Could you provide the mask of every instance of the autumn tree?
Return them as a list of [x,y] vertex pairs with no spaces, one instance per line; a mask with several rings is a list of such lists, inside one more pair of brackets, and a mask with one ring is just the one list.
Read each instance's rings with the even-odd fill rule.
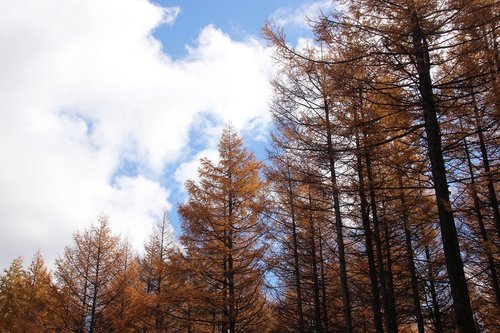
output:
[[262,291],[264,272],[262,261],[266,248],[262,241],[263,232],[262,213],[265,207],[263,182],[260,175],[262,164],[243,148],[243,143],[232,127],[228,126],[224,129],[219,145],[219,162],[215,163],[207,159],[202,159],[199,171],[199,181],[188,181],[186,185],[189,196],[187,203],[179,205],[179,209],[184,233],[181,238],[186,250],[186,258],[192,267],[193,297],[192,321],[208,330],[216,330],[222,332],[254,332],[261,331],[265,320],[261,313],[264,306]]
[[147,317],[142,310],[149,305],[141,293],[140,266],[137,260],[136,254],[128,242],[124,240],[121,250],[123,254],[123,262],[117,262],[119,272],[113,280],[110,288],[114,294],[114,300],[104,312],[101,320],[110,326],[104,329],[117,332],[135,332],[142,331],[143,326],[141,325]]
[[104,320],[105,315],[115,303],[121,289],[117,287],[120,283],[119,279],[123,277],[122,272],[126,259],[123,245],[119,238],[111,233],[107,216],[100,216],[97,224],[93,225],[82,233],[76,231],[73,237],[74,244],[65,248],[64,255],[56,260],[56,275],[61,303],[61,311],[64,315],[66,329],[78,332],[95,332],[107,329],[111,323]]
[[277,297],[274,306],[274,310],[281,327],[286,326],[294,328],[300,333],[305,333],[306,323],[304,312],[304,297],[303,293],[302,260],[299,254],[300,249],[299,238],[299,230],[296,201],[297,182],[293,176],[293,166],[291,161],[281,154],[275,154],[271,156],[272,166],[267,168],[266,173],[274,198],[271,211],[273,218],[269,228],[273,241],[273,253],[267,257],[268,267],[276,276],[275,284]]
[[11,264],[9,268],[4,270],[0,280],[0,306],[1,326],[3,333],[11,330],[18,331],[15,326],[20,323],[16,323],[17,317],[21,314],[23,302],[22,292],[23,276],[22,258],[16,258]]
[[[267,35],[277,48],[279,57],[288,60],[299,59],[303,62],[328,67],[334,72],[348,64],[351,69],[344,77],[343,83],[353,87],[359,87],[360,104],[350,103],[359,111],[358,121],[351,126],[361,134],[360,145],[355,149],[370,153],[362,157],[360,166],[366,171],[358,179],[366,182],[366,191],[374,228],[373,232],[377,267],[382,294],[385,316],[394,307],[386,302],[391,298],[383,277],[390,267],[384,268],[380,255],[382,247],[377,220],[383,221],[379,216],[381,200],[373,186],[374,172],[371,147],[383,144],[423,128],[422,139],[406,143],[416,148],[424,145],[427,153],[428,169],[423,172],[431,177],[436,198],[437,214],[457,325],[461,332],[474,332],[475,327],[464,265],[469,264],[460,257],[469,246],[469,236],[458,238],[463,226],[452,202],[455,198],[449,191],[455,189],[450,182],[453,166],[447,156],[449,145],[453,145],[453,138],[445,127],[457,120],[450,117],[450,106],[455,107],[474,95],[469,88],[478,92],[484,105],[491,105],[489,115],[494,115],[497,95],[498,58],[495,22],[498,18],[498,6],[489,1],[478,3],[466,1],[459,2],[447,1],[344,1],[344,6],[332,8],[331,14],[319,18],[314,30],[322,51],[331,57],[317,57],[308,52],[294,50],[287,44],[279,30],[266,29]],[[373,134],[367,141],[366,120],[376,125],[382,118],[363,117],[371,105],[391,105],[397,110],[401,108],[408,110],[413,119],[406,132],[381,141],[373,141]],[[491,184],[492,174],[489,170],[485,175],[492,215],[498,210],[494,188]],[[463,69],[461,61],[471,55],[485,65],[479,70]],[[488,167],[490,154],[480,143],[484,166]],[[386,318],[388,330],[397,330],[391,315],[393,323]],[[369,95],[384,96],[385,102],[381,104]],[[479,121],[476,125],[484,139],[485,130]],[[456,89],[452,94],[446,92],[452,88]],[[457,87],[468,93],[457,92]],[[365,233],[372,232],[365,227]],[[490,129],[490,138],[494,130]],[[351,101],[356,101],[354,94]]]
[[33,257],[32,261],[25,272],[25,278],[24,291],[27,308],[23,314],[27,317],[23,320],[28,324],[28,331],[52,331],[55,327],[54,323],[58,322],[57,313],[54,312],[55,308],[53,299],[58,295],[55,292],[55,288],[52,282],[52,274],[46,266],[43,257],[39,251]]
[[272,192],[273,202],[271,206],[270,233],[273,243],[273,251],[268,258],[269,266],[275,277],[273,291],[277,320],[284,331],[292,331],[307,332],[312,331],[327,332],[335,327],[342,326],[341,301],[332,296],[341,293],[341,287],[337,277],[338,262],[332,250],[336,245],[331,226],[332,214],[332,204],[328,195],[329,183],[325,185],[321,182],[322,175],[318,173],[315,163],[305,155],[300,158],[276,147],[270,156],[272,164],[267,167],[267,174],[270,184],[268,189]]
[[340,27],[345,27],[354,35],[362,34],[364,38],[364,48],[368,51],[360,56],[375,66],[384,66],[400,77],[399,83],[407,84],[411,90],[414,100],[420,105],[417,112],[425,130],[427,150],[435,193],[443,245],[457,323],[461,332],[475,332],[475,326],[461,253],[456,224],[450,198],[450,187],[447,177],[447,169],[445,163],[441,125],[438,117],[444,110],[442,106],[445,97],[438,92],[452,81],[457,82],[464,77],[432,77],[432,70],[449,57],[459,41],[449,42],[459,32],[450,25],[450,21],[462,12],[472,9],[467,3],[463,8],[456,6],[452,2],[428,1],[386,1],[382,2],[364,1],[349,1],[347,5],[348,11],[342,15],[323,20],[323,36]]
[[145,313],[143,320],[145,322],[144,329],[149,329],[159,331],[167,329],[168,323],[167,317],[169,304],[162,301],[162,293],[167,293],[170,291],[165,288],[169,285],[168,278],[169,271],[168,268],[169,257],[174,248],[174,238],[172,229],[167,218],[168,211],[164,209],[160,221],[155,227],[149,239],[145,245],[144,255],[139,258],[139,276],[142,286],[141,290],[144,294],[143,304]]
[[30,264],[27,268],[23,267],[21,258],[16,258],[0,277],[0,332],[55,332],[59,321],[58,315],[54,310],[54,298],[57,297],[51,278],[51,273],[45,265],[44,260],[40,252],[36,252]]

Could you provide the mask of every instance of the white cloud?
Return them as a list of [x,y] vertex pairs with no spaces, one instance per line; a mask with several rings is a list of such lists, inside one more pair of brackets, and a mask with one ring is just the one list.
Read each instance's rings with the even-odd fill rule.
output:
[[169,7],[163,8],[164,15],[163,22],[170,25],[173,25],[177,17],[181,12],[181,8],[178,6],[174,6],[176,7]]
[[328,14],[333,7],[333,0],[319,0],[306,3],[297,8],[293,8],[287,7],[281,8],[274,12],[271,16],[271,20],[278,25],[281,26],[293,25],[302,28],[308,28],[309,24],[308,20],[313,20],[323,13],[324,14]]
[[[140,246],[145,236],[168,202],[169,189],[162,187],[160,178],[165,167],[184,161],[189,164],[178,169],[192,169],[195,163],[182,155],[199,156],[188,144],[190,129],[202,115],[210,115],[214,123],[205,129],[206,145],[200,149],[212,149],[216,143],[213,134],[222,122],[231,121],[237,130],[269,122],[268,104],[271,94],[269,83],[272,65],[270,51],[253,39],[238,43],[213,26],[207,26],[201,31],[198,44],[191,47],[186,58],[175,61],[161,51],[161,45],[152,35],[152,31],[161,24],[173,24],[180,8],[162,8],[143,0],[54,0],[38,1],[1,1],[0,40],[0,71],[0,187],[0,267],[5,267],[18,254],[28,260],[38,247],[50,262],[71,241],[71,232],[96,221],[100,213],[109,214],[113,230],[127,235],[136,248]],[[191,175],[188,171],[179,171],[174,177],[181,179]]]
[[179,165],[174,174],[174,178],[179,184],[179,186],[183,186],[188,180],[192,180],[196,181],[199,179],[198,172],[199,163],[202,158],[208,158],[211,162],[217,163],[219,157],[217,149],[209,148],[199,152],[192,158],[189,161],[183,162]]
[[114,182],[113,186],[106,189],[112,193],[102,198],[106,206],[111,208],[105,213],[111,215],[110,224],[114,231],[127,238],[136,249],[142,247],[145,240],[152,230],[152,222],[159,220],[164,209],[168,211],[172,205],[164,203],[169,193],[156,182],[139,175],[136,177],[119,176]]

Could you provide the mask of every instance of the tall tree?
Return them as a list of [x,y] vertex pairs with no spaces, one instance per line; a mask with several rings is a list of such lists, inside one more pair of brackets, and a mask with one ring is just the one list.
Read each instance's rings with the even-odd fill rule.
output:
[[69,317],[67,321],[68,328],[77,332],[92,332],[109,327],[110,323],[103,320],[105,313],[114,303],[120,290],[117,286],[116,279],[120,279],[125,259],[125,251],[120,239],[112,235],[107,216],[100,216],[97,224],[93,225],[82,233],[76,232],[73,238],[74,244],[65,248],[64,255],[56,260],[56,276],[61,294],[67,294],[65,307],[71,309],[68,313]]
[[160,222],[155,227],[149,239],[145,245],[145,249],[144,256],[140,258],[140,267],[139,274],[143,284],[143,290],[145,293],[145,303],[147,315],[144,319],[147,326],[151,326],[152,329],[159,331],[166,329],[167,323],[166,317],[168,310],[166,307],[169,304],[163,304],[161,294],[169,290],[164,290],[167,285],[168,273],[167,265],[174,246],[174,238],[172,229],[167,218],[168,211],[164,209]]
[[[269,267],[280,281],[278,290],[285,293],[276,299],[285,298],[281,306],[275,305],[276,311],[279,315],[279,321],[283,325],[289,325],[300,333],[305,333],[304,305],[302,269],[299,242],[299,230],[297,208],[296,204],[297,180],[293,178],[291,160],[279,154],[271,155],[272,166],[267,167],[266,173],[269,184],[269,188],[273,193],[275,199],[272,204],[273,220],[269,231],[276,249],[267,259]],[[295,306],[290,308],[286,302],[294,302]],[[294,267],[291,271],[289,266]]]
[[242,141],[231,126],[227,126],[223,132],[219,145],[219,160],[217,164],[202,158],[198,182],[188,181],[186,185],[189,196],[187,203],[180,205],[179,209],[184,233],[181,239],[186,248],[188,259],[196,269],[194,278],[202,281],[203,297],[198,297],[195,305],[199,316],[193,320],[210,328],[215,326],[223,332],[235,332],[239,331],[254,332],[259,331],[264,319],[259,313],[264,305],[261,288],[263,284],[264,273],[262,260],[266,248],[262,242],[263,229],[262,215],[265,205],[263,189],[264,183],[260,178],[262,164],[244,149]]

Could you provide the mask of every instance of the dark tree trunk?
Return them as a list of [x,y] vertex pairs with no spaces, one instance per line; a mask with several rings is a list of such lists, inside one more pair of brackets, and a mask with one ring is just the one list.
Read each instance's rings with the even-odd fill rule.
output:
[[329,318],[328,313],[327,294],[326,289],[325,272],[324,268],[323,245],[323,241],[321,228],[318,228],[319,248],[319,261],[320,265],[321,285],[322,299],[323,323],[324,331],[327,333],[329,332]]
[[[223,255],[223,274],[224,274],[222,290],[223,298],[223,303],[221,323],[221,332],[227,333],[228,329],[229,318],[228,291],[228,262],[227,255]],[[223,233],[224,241],[226,244],[223,245],[227,246],[227,227]]]
[[451,205],[445,166],[442,149],[440,129],[437,117],[437,108],[431,80],[428,48],[425,35],[420,25],[417,11],[412,11],[411,16],[411,22],[413,45],[413,52],[418,72],[418,81],[423,111],[423,115],[429,155],[438,211],[443,247],[453,301],[455,316],[460,333],[472,333],[476,331],[463,264],[460,252],[460,247]]
[[293,189],[291,180],[290,169],[289,165],[287,163],[287,175],[288,189],[290,209],[292,225],[293,252],[294,258],[294,273],[296,289],[297,297],[297,303],[298,321],[299,333],[304,333],[304,323],[302,302],[301,281],[299,264],[298,243],[296,225],[296,221],[294,199]]
[[[228,256],[228,269],[229,273],[228,277],[229,301],[229,329],[230,333],[236,333],[236,324],[235,291],[234,275],[233,260],[231,252]],[[229,250],[232,251],[232,241],[230,238],[230,246]]]
[[481,115],[478,109],[474,90],[471,95],[475,114],[476,118],[476,124],[483,166],[487,181],[488,191],[490,203],[493,212],[494,222],[495,227],[497,232],[498,238],[500,241],[500,214],[496,194],[492,172],[491,172],[489,159],[484,138],[483,130],[482,126]]
[[343,310],[345,330],[346,333],[352,333],[353,329],[352,324],[351,303],[347,272],[344,241],[343,236],[343,226],[341,216],[340,208],[339,189],[337,183],[335,165],[335,155],[334,157],[330,119],[330,113],[329,106],[325,97],[324,101],[325,115],[325,119],[327,130],[327,143],[330,173],[330,178],[332,185],[332,192],[334,207],[336,235],[336,239],[338,251],[341,285],[341,289],[343,305]]
[[408,267],[410,274],[413,304],[414,308],[414,312],[417,322],[418,332],[423,333],[425,332],[423,319],[420,302],[417,277],[414,259],[414,253],[412,245],[411,234],[408,224],[408,212],[406,202],[406,198],[404,193],[402,177],[400,173],[399,178],[400,194],[400,198],[402,210],[402,218],[405,237],[406,252],[408,263]]
[[[380,223],[377,210],[373,176],[371,162],[368,151],[365,155],[370,200],[370,204],[374,229],[373,234],[375,242],[375,245],[380,286],[382,292],[382,296],[384,312],[384,316],[388,333],[397,333],[397,322],[395,319],[395,313],[392,311],[389,299],[387,286],[386,275],[383,258],[382,247],[382,243],[380,235]],[[365,138],[368,136],[364,133]]]
[[309,191],[308,197],[309,203],[309,208],[308,206],[309,214],[310,242],[310,245],[312,264],[313,293],[314,297],[314,314],[315,328],[315,332],[319,333],[323,333],[321,317],[320,293],[317,263],[316,250],[315,229],[314,220],[312,212],[312,200],[310,190]]
[[[229,333],[236,333],[236,320],[235,287],[234,275],[233,258],[233,198],[231,190],[229,196],[228,208],[229,214],[228,222],[229,226],[227,243],[228,255],[228,275],[227,280],[228,278],[229,306],[228,316],[229,318]],[[231,169],[228,177],[231,179]]]
[[372,309],[373,311],[375,328],[377,333],[383,333],[383,329],[381,311],[381,305],[379,295],[379,291],[377,275],[373,250],[372,237],[368,213],[368,205],[364,186],[363,165],[361,159],[361,154],[359,151],[360,147],[359,136],[356,132],[356,147],[358,151],[356,158],[357,162],[357,170],[359,182],[359,186],[360,208],[365,240],[366,254],[368,259],[369,269],[369,273],[372,295]]
[[[480,231],[481,238],[484,244],[489,244],[490,242],[484,222],[476,187],[475,176],[466,138],[464,138],[464,151],[466,156],[471,183],[470,183],[474,206],[474,210],[477,220]],[[498,276],[495,265],[494,259],[490,249],[486,246],[484,250],[485,251],[488,263],[488,268],[490,272],[490,276],[493,290],[494,290],[496,302],[498,307],[500,308],[500,290],[498,282]]]

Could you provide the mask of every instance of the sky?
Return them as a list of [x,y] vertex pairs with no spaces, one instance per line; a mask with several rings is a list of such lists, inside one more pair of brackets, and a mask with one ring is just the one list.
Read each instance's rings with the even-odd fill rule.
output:
[[186,180],[195,179],[200,157],[217,158],[217,143],[224,124],[230,122],[243,137],[248,148],[264,159],[271,125],[269,106],[272,96],[270,81],[275,74],[271,50],[260,34],[261,27],[269,20],[284,27],[291,43],[310,37],[304,18],[329,9],[330,0],[260,0],[256,1],[202,0],[167,1],[122,0],[0,0],[0,157],[0,269],[8,266],[15,257],[22,256],[27,263],[38,249],[50,265],[71,244],[73,233],[95,223],[99,215],[108,215],[112,231],[126,238],[138,252],[166,208],[174,234],[181,233],[175,207],[187,197],[183,187]]

